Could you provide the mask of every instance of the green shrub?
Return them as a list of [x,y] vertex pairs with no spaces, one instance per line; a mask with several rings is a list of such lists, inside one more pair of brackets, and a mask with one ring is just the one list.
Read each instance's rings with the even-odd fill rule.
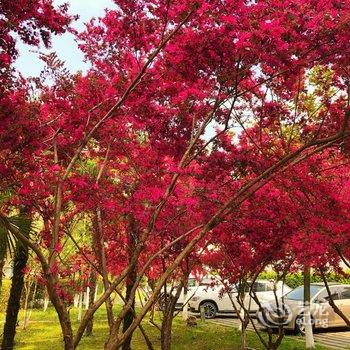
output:
[[[303,285],[303,273],[299,272],[297,273],[290,273],[286,275],[285,283],[291,288],[295,288],[301,285]],[[336,282],[344,284],[350,284],[350,276],[348,279],[346,276],[338,274],[332,272],[332,273],[328,274],[327,277],[327,281],[330,282]],[[262,272],[259,276],[260,279],[275,279],[277,275],[275,272],[271,271],[269,272]],[[316,282],[322,282],[322,278],[318,275],[316,274],[312,274],[311,277],[311,282],[315,283]]]

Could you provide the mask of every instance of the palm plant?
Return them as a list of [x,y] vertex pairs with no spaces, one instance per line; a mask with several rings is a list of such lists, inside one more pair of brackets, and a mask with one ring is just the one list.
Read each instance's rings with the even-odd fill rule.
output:
[[28,259],[28,247],[19,240],[10,232],[9,227],[11,226],[22,233],[24,236],[29,237],[32,231],[32,220],[25,216],[25,211],[21,210],[19,215],[8,217],[1,215],[0,220],[0,257],[1,261],[5,261],[6,257],[9,255],[13,257],[13,273],[9,298],[8,300],[6,314],[6,321],[4,327],[1,349],[13,349],[17,322],[24,282],[24,268],[26,267]]
[[[3,270],[5,265],[6,259],[9,255],[11,258],[15,255],[14,254],[16,248],[17,240],[8,230],[4,225],[2,221],[0,221],[0,292],[1,294],[2,282],[3,277],[4,273]],[[13,220],[14,218],[13,217],[8,219],[11,224],[14,224]]]

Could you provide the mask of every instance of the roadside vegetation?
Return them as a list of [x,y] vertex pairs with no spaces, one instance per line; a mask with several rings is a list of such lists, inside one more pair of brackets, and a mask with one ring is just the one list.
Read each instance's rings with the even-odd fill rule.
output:
[[[240,332],[235,328],[219,325],[209,321],[204,322],[199,320],[197,326],[189,328],[181,317],[175,317],[173,325],[173,330],[172,349],[177,350],[185,350],[192,349],[209,350],[218,349],[218,344],[220,344],[220,350],[236,350],[240,349]],[[48,308],[45,312],[38,310],[34,310],[32,314],[31,321],[26,330],[22,330],[21,326],[23,318],[23,311],[20,312],[19,321],[18,332],[16,336],[16,350],[34,350],[43,349],[58,350],[62,349],[62,338],[57,316],[53,308]],[[107,316],[101,308],[96,314],[95,318],[93,335],[88,337],[83,337],[82,341],[78,349],[85,350],[95,350],[100,349],[102,344],[108,333]],[[283,350],[300,350],[305,348],[303,338],[294,336],[293,338],[286,336],[280,348]],[[143,322],[145,329],[156,349],[160,349],[160,336],[159,332],[155,327],[148,323],[146,318]],[[145,343],[141,334],[138,329],[134,335],[132,342],[132,350],[142,350],[146,349]],[[259,340],[253,332],[248,332],[248,347],[256,349],[263,349]],[[78,314],[76,309],[72,309],[70,312],[73,322],[73,327],[76,328],[78,324],[77,318]],[[0,322],[3,322],[5,316],[4,313],[0,313]],[[327,348],[317,345],[316,350],[324,350]]]

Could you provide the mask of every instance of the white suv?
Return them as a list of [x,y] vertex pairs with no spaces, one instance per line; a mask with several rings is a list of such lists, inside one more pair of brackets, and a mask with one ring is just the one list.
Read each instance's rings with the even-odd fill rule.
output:
[[[184,289],[182,288],[181,292],[174,308],[178,310],[183,307],[184,303],[188,301],[192,297],[202,288],[206,288],[214,283],[214,278],[205,275],[200,279],[190,276],[188,280],[188,288],[187,295],[185,301]],[[158,299],[158,304],[161,310],[164,308],[164,304],[167,300],[166,295],[170,293],[168,292],[172,289],[172,293],[175,297],[176,292],[176,288],[172,288],[171,288],[170,284],[167,288],[164,288]],[[148,294],[151,295],[152,291],[148,291]]]
[[[219,286],[200,286],[197,290],[194,296],[189,300],[190,312],[200,312],[200,308],[203,307],[205,318],[213,318],[220,314],[229,314],[236,313],[228,293],[224,291],[223,286]],[[263,303],[274,300],[275,296],[273,290],[273,282],[266,280],[256,280],[253,285],[252,289],[255,293],[260,303]],[[250,313],[256,313],[259,307],[258,306],[254,299],[249,296],[248,289],[245,296],[244,301],[245,308],[249,310]],[[276,292],[277,298],[280,298],[291,290],[289,287],[281,282],[276,283]],[[237,309],[240,309],[237,299],[237,289],[234,284],[231,288],[231,296]]]

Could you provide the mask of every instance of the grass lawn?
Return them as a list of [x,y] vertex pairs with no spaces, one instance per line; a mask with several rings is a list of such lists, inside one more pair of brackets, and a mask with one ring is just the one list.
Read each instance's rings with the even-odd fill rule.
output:
[[[174,320],[173,335],[173,350],[213,350],[217,349],[222,350],[230,350],[239,349],[240,338],[237,329],[214,324],[210,322],[204,322],[198,321],[198,325],[193,328],[188,328],[180,317]],[[16,345],[15,349],[28,350],[57,350],[62,348],[60,329],[55,311],[50,307],[46,312],[33,310],[30,322],[26,331],[21,329],[23,313],[20,314],[20,324],[16,338]],[[78,349],[85,350],[94,350],[103,349],[103,345],[107,337],[108,329],[105,313],[102,309],[97,312],[95,317],[94,330],[93,336],[83,338]],[[286,337],[281,345],[280,349],[290,350],[295,349],[304,349],[304,343],[299,341],[297,337]],[[159,349],[159,333],[155,327],[144,321],[144,327],[155,347],[155,349]],[[132,350],[140,350],[147,349],[144,343],[141,333],[137,330],[133,339]],[[249,333],[248,345],[253,348],[258,349],[263,349],[256,335],[252,333]],[[77,318],[77,310],[72,309],[71,314],[74,327],[78,325]],[[3,326],[4,317],[4,313],[0,313],[0,325]],[[318,346],[316,349],[321,350],[326,348]]]

